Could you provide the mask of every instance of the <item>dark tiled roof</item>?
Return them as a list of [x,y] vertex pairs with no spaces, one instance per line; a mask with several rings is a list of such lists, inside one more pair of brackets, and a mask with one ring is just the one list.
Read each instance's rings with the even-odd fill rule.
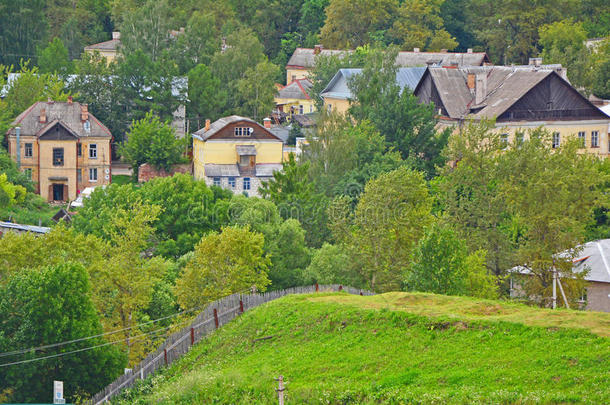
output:
[[[7,132],[11,135],[15,134],[14,127],[18,126],[21,127],[21,134],[27,136],[39,136],[43,134],[45,128],[49,128],[56,123],[60,122],[72,133],[80,137],[111,137],[111,133],[107,128],[89,112],[88,114],[89,118],[90,131],[86,131],[84,123],[81,120],[81,104],[77,102],[37,102],[18,116],[11,125],[12,128]],[[39,118],[43,109],[45,110],[46,119],[46,123],[41,123]]]
[[84,49],[85,51],[89,50],[108,51],[115,51],[119,48],[121,44],[121,40],[119,39],[113,39],[111,40],[102,42],[95,44],[90,45],[85,47]]
[[211,124],[209,130],[206,131],[204,127],[192,134],[199,137],[203,140],[205,140],[212,136],[228,125],[235,122],[244,121],[259,125],[255,121],[249,118],[244,117],[236,115],[231,115],[233,116],[224,117],[217,120]]
[[[433,65],[448,66],[455,63],[461,66],[480,66],[489,61],[487,54],[483,52],[479,53],[471,52],[464,53],[448,52],[399,52],[396,61],[397,65],[403,67],[409,67]],[[314,68],[316,55],[314,49],[310,48],[297,48],[287,63],[287,67],[291,67]],[[338,50],[322,49],[319,54],[325,56],[341,56],[354,52],[351,50]]]

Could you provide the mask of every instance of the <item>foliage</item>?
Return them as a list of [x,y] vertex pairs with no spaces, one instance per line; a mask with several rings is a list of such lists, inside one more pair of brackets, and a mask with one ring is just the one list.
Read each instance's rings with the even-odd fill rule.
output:
[[610,98],[610,40],[607,39],[603,44],[599,52],[600,62],[596,66],[595,72],[593,76],[592,89],[593,94],[604,99]]
[[585,43],[587,35],[581,23],[573,23],[570,21],[563,20],[540,27],[539,32],[540,39],[539,42],[543,49],[541,56],[545,63],[558,63],[567,68],[567,73],[571,83],[576,87],[591,88],[592,75],[592,71],[591,67],[592,59],[591,51],[586,47]]
[[45,48],[40,50],[38,57],[38,64],[41,73],[45,73],[66,74],[71,73],[72,65],[69,59],[68,52],[60,38],[55,37]]
[[262,234],[252,231],[247,227],[223,227],[221,233],[213,232],[202,238],[195,248],[193,256],[176,282],[176,293],[180,306],[185,309],[199,307],[224,296],[250,289],[253,285],[260,291],[264,291],[269,282],[267,275],[267,269],[270,263],[269,259],[263,252],[264,238]]
[[316,192],[308,176],[309,166],[307,162],[303,164],[298,163],[292,153],[287,161],[283,162],[283,170],[274,172],[273,178],[263,184],[259,189],[260,194],[265,198],[270,199],[278,208],[283,219],[293,218],[299,220],[305,231],[307,245],[311,247],[319,247],[328,237],[328,229],[326,225],[326,208],[328,201],[324,195]]
[[20,204],[24,202],[26,195],[26,189],[22,186],[13,184],[8,181],[6,173],[0,173],[0,208],[4,209],[9,206],[16,204]]
[[[274,301],[246,313],[207,338],[166,371],[145,381],[145,385],[116,399],[118,404],[141,404],[161,402],[181,404],[218,402],[244,404],[277,402],[274,379],[281,374],[287,382],[286,399],[295,403],[340,403],[344,404],[401,403],[559,403],[564,402],[607,403],[610,398],[603,382],[608,370],[609,339],[584,331],[579,323],[597,318],[598,330],[602,330],[608,314],[541,310],[504,302],[421,294],[396,293],[365,297],[322,293],[317,295],[293,296]],[[569,320],[573,320],[572,328],[562,327]],[[532,318],[538,321],[540,326],[530,326]],[[254,338],[273,336],[253,343]]]
[[255,120],[258,120],[268,116],[271,112],[275,105],[274,97],[277,92],[274,84],[279,72],[279,68],[275,65],[267,61],[263,61],[247,69],[242,80],[238,80],[237,87],[240,95],[243,99],[243,103],[241,109],[242,114],[251,117]]
[[122,329],[120,334],[112,337],[124,341],[130,364],[134,364],[144,356],[142,339],[131,339],[139,334],[136,317],[138,312],[146,308],[150,302],[154,286],[166,272],[168,264],[161,258],[148,256],[145,252],[154,230],[151,225],[157,218],[161,210],[158,206],[137,202],[128,209],[116,208],[104,230],[108,235],[107,259],[93,264],[90,272],[94,287],[96,305],[103,317],[102,321],[106,330]]
[[47,24],[45,14],[45,8],[46,0],[27,0],[16,2],[12,0],[0,0],[0,7],[2,14],[0,28],[0,64],[9,65],[18,65],[22,59],[27,59],[35,56],[37,46],[44,41],[47,34]]
[[422,235],[424,227],[432,221],[431,211],[432,202],[422,173],[402,167],[393,171],[381,174],[367,183],[365,189],[352,215],[349,205],[349,201],[344,197],[336,200],[331,209],[330,219],[335,240],[345,245],[349,253],[354,259],[356,270],[366,282],[368,287],[375,291],[390,291],[399,289],[401,282],[401,274],[409,265],[413,249]]
[[351,286],[357,288],[361,288],[365,286],[365,282],[359,274],[354,271],[354,266],[353,261],[346,249],[340,245],[332,245],[328,243],[324,243],[320,249],[318,249],[313,253],[310,265],[306,269],[304,273],[304,277],[309,283],[330,284],[341,284]]
[[[25,270],[13,276],[7,284],[0,286],[0,352],[7,352],[97,335],[103,331],[90,296],[91,286],[87,272],[82,264],[68,262],[33,270]],[[125,364],[125,358],[115,346],[106,346],[61,357],[53,358],[0,368],[0,378],[3,382],[3,388],[14,389],[10,400],[16,402],[47,401],[53,380],[66,381],[66,399],[71,400],[80,394],[93,394],[120,375]],[[68,352],[106,343],[103,338],[97,337],[42,351],[29,351],[22,354],[3,357],[3,364]]]
[[168,46],[171,39],[169,33],[170,27],[168,23],[167,15],[169,11],[169,5],[167,0],[160,0],[156,1],[147,1],[140,7],[136,8],[133,12],[125,14],[123,20],[120,25],[121,37],[121,52],[127,56],[137,51],[145,51],[150,58],[152,62],[156,62],[160,57],[163,52]]
[[197,130],[204,126],[205,119],[210,119],[212,122],[221,117],[224,107],[227,102],[228,94],[225,88],[221,83],[220,79],[215,76],[207,65],[199,64],[188,72],[189,97],[188,112],[190,123],[190,128]]
[[298,220],[290,218],[285,220],[281,217],[277,206],[272,201],[256,198],[249,198],[242,196],[236,196],[230,201],[229,211],[230,225],[249,226],[254,231],[263,234],[265,241],[264,252],[270,257],[271,261],[268,271],[268,276],[271,282],[271,289],[282,289],[302,285],[303,280],[302,273],[309,263],[310,253],[305,243],[305,232]]
[[50,227],[56,223],[51,218],[59,211],[59,207],[50,205],[43,198],[36,194],[27,191],[23,203],[0,209],[0,220],[29,225],[38,225]]
[[327,18],[321,30],[320,39],[325,46],[331,48],[353,48],[371,43],[373,36],[390,28],[398,7],[398,0],[359,0],[355,1],[345,0],[331,0],[326,11]]
[[435,113],[433,104],[423,106],[408,88],[401,89],[396,83],[396,73],[397,69],[395,65],[396,49],[388,51],[374,50],[367,55],[362,73],[350,78],[348,84],[355,98],[350,107],[350,113],[355,119],[360,120],[368,119],[379,133],[385,138],[388,149],[400,152],[402,158],[406,160],[414,167],[425,172],[428,178],[434,177],[437,167],[445,163],[441,155],[441,151],[447,143],[450,130],[436,131]]
[[413,262],[405,273],[405,283],[408,289],[418,291],[450,295],[467,295],[485,298],[496,298],[498,294],[494,277],[488,274],[484,264],[485,252],[481,251],[469,256],[467,248],[464,241],[460,240],[450,227],[435,223],[427,228],[414,251],[413,256]]
[[127,142],[122,145],[119,150],[125,161],[131,164],[135,177],[141,164],[148,163],[158,170],[164,169],[168,173],[172,166],[183,161],[182,154],[185,144],[176,138],[175,131],[168,122],[162,123],[158,117],[149,112],[143,119],[133,122],[127,137]]
[[398,39],[403,49],[419,48],[428,51],[441,51],[442,49],[453,50],[459,43],[444,28],[441,13],[441,8],[445,0],[435,0],[431,1],[421,0],[408,0],[403,2],[398,9],[397,16],[392,28],[392,35]]
[[53,228],[49,233],[39,236],[35,236],[30,233],[20,233],[7,232],[0,240],[0,285],[6,284],[11,277],[30,269],[37,269],[47,266],[53,266],[65,263],[68,259],[73,263],[81,264],[88,269],[95,263],[102,261],[106,254],[106,244],[98,238],[90,235],[86,236],[79,233],[60,224]]

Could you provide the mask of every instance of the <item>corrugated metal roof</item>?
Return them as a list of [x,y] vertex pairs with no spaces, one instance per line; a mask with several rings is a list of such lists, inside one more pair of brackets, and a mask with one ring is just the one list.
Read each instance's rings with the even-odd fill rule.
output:
[[[444,66],[448,66],[455,63],[461,66],[479,66],[490,60],[485,52],[477,53],[435,52],[408,52],[404,51],[398,53],[396,60],[396,64],[401,67],[409,67],[435,65]],[[287,66],[307,68],[314,68],[316,55],[314,49],[310,48],[297,48],[289,60]],[[322,49],[319,55],[326,56],[343,56],[354,52],[352,50],[338,50]]]
[[284,168],[282,164],[257,164],[256,167],[256,176],[259,177],[269,177],[273,176],[273,172],[280,171]]
[[239,169],[237,164],[205,164],[204,167],[205,176],[210,177],[239,177],[240,175]]
[[256,154],[256,149],[254,145],[237,145],[236,148],[237,154],[240,156],[255,156]]
[[[320,94],[320,96],[341,99],[353,99],[354,97],[349,87],[349,81],[352,76],[361,74],[362,69],[352,68],[349,69],[345,68],[339,70],[331,80],[324,90]],[[408,68],[401,68],[397,69],[396,78],[396,82],[402,90],[406,87],[412,91],[414,90],[424,74],[427,68],[425,67],[412,67]]]
[[47,227],[27,225],[18,224],[9,222],[0,221],[0,228],[6,228],[13,229],[26,232],[40,233],[44,234],[49,232],[51,228]]

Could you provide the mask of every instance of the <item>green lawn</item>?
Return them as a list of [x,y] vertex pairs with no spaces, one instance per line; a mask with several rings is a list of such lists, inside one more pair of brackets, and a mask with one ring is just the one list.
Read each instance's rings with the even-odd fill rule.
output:
[[[316,295],[290,296],[247,312],[196,346],[189,354],[162,373],[147,380],[113,402],[122,403],[191,404],[195,403],[244,404],[277,404],[274,379],[282,373],[287,381],[287,404],[434,403],[610,403],[610,339],[590,331],[599,331],[606,335],[610,314],[557,311],[558,317],[549,317],[549,312],[515,304],[422,294],[397,293],[366,297],[322,293]],[[558,327],[564,317],[571,323],[574,315],[588,325],[579,329]],[[501,308],[514,311],[510,322],[498,318]],[[462,316],[458,314],[478,303],[476,313]],[[526,325],[528,318],[537,319],[538,326]],[[405,307],[399,304],[400,298],[408,302]],[[514,313],[523,311],[521,321]],[[447,310],[447,302],[451,302],[452,309]],[[254,340],[270,336],[267,340]]]
[[[63,206],[51,206],[39,196],[32,193],[28,193],[25,202],[19,206],[13,206],[1,209],[0,210],[0,221],[8,221],[21,224],[34,225],[51,226],[55,224],[52,218],[59,210]],[[63,205],[64,209],[67,205]]]
[[121,185],[128,184],[132,183],[132,177],[128,175],[113,175],[112,178],[112,183],[115,184]]

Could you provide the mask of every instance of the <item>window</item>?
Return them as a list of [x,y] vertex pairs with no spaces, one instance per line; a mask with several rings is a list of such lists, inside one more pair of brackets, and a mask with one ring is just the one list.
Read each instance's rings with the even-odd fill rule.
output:
[[29,180],[32,180],[32,169],[30,168],[25,168],[24,171],[24,173]]
[[558,148],[560,145],[560,133],[556,132],[553,133],[552,142],[552,148]]
[[250,178],[244,178],[243,181],[243,190],[250,190]]
[[213,177],[213,185],[215,186],[219,186],[221,185],[221,181],[220,177]]
[[98,177],[97,168],[90,168],[89,171],[89,181],[92,182],[97,182]]
[[506,134],[501,134],[500,139],[500,144],[503,150],[508,148],[508,134],[504,133]]
[[90,132],[91,130],[90,121],[88,120],[83,123],[84,130],[87,132]]
[[299,105],[299,114],[302,115],[304,114],[304,107],[303,105]]
[[594,148],[595,148],[599,147],[599,135],[598,131],[592,131],[591,134],[591,147]]
[[53,166],[63,166],[64,164],[64,149],[62,148],[53,148]]
[[242,166],[246,166],[250,165],[250,156],[246,155],[242,155],[241,157],[240,155],[240,165]]
[[230,188],[234,189],[236,186],[236,178],[234,177],[229,177],[228,179],[228,183],[230,187]]
[[309,108],[309,112],[312,113],[313,111],[313,105],[310,105]]
[[585,148],[586,146],[586,134],[584,131],[580,131],[579,133],[578,131],[578,138],[581,143],[581,148]]
[[95,144],[90,144],[89,147],[89,158],[94,159],[98,158],[97,157],[97,145]]
[[33,155],[33,144],[31,143],[25,143],[24,155],[27,159],[27,157],[32,157]]
[[78,169],[77,172],[77,182],[82,182],[82,169]]
[[522,132],[517,132],[516,135],[516,142],[519,147],[523,144],[525,140],[524,133]]
[[82,156],[82,145],[81,143],[77,143],[77,156]]
[[253,131],[253,128],[249,127],[235,127],[234,130],[234,135],[238,137],[249,137]]

